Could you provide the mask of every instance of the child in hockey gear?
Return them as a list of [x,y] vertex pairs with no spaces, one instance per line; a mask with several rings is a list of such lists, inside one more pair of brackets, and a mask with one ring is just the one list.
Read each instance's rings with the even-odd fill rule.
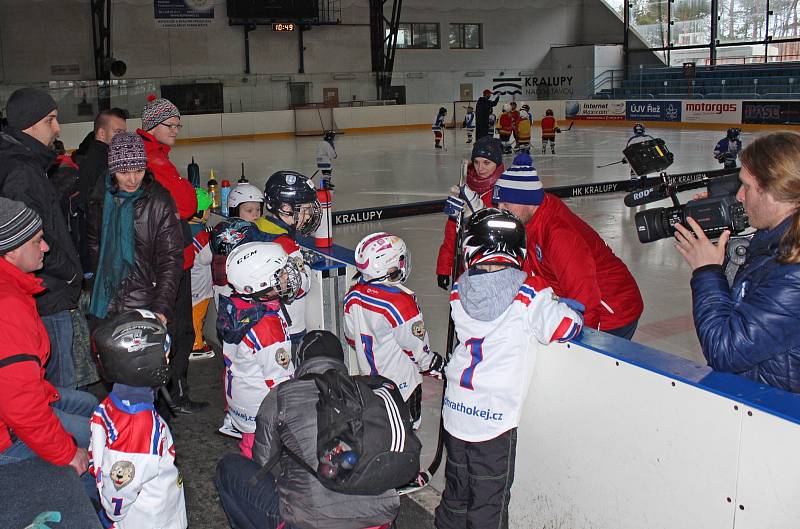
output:
[[351,287],[344,299],[344,327],[346,340],[355,350],[360,373],[366,375],[382,375],[394,381],[410,409],[414,429],[418,429],[421,419],[422,379],[420,372],[440,372],[443,366],[443,358],[430,350],[427,331],[414,293],[401,285],[407,280],[411,270],[411,264],[407,248],[403,240],[396,236],[383,232],[369,235],[360,241],[355,250],[356,266],[361,275],[356,284]]
[[192,311],[195,339],[189,359],[193,360],[214,357],[214,351],[206,342],[203,335],[203,328],[210,301],[213,297],[211,264],[213,257],[210,247],[210,233],[206,226],[209,210],[212,204],[212,198],[206,190],[200,187],[195,188],[198,206],[198,211],[189,221],[189,225],[193,238],[194,261],[191,271],[192,303]]
[[511,111],[510,111],[512,122],[512,128],[514,135],[515,141],[517,140],[518,126],[521,119],[520,112],[517,107],[519,107],[515,101],[511,101],[510,104]]
[[441,149],[443,140],[443,130],[445,126],[444,119],[447,113],[447,109],[443,107],[440,107],[434,122],[431,129],[432,129],[434,135],[435,145],[435,149]]
[[230,192],[228,196],[227,204],[229,212],[229,217],[238,217],[250,222],[254,222],[261,217],[263,213],[264,195],[256,186],[248,183],[238,183]]
[[[652,140],[654,138],[646,133],[644,125],[640,123],[636,123],[633,127],[633,135],[627,140],[626,147],[632,144],[640,143],[648,140]],[[637,175],[631,168],[630,173],[630,177],[632,181],[643,180],[648,176],[646,175]],[[623,158],[622,162],[627,165],[627,160]]]
[[[471,163],[467,168],[466,187],[463,192],[469,198],[476,198],[487,207],[492,207],[492,190],[495,183],[504,172],[502,145],[498,139],[487,137],[479,139],[474,145],[471,155]],[[455,185],[448,200],[448,208],[452,200],[456,206],[452,211],[446,210],[449,216],[444,229],[444,238],[438,254],[436,270],[438,287],[448,291],[455,256],[457,204],[461,202],[461,210],[465,207],[461,198],[459,188]],[[471,212],[470,206],[466,206],[467,212]]]
[[516,143],[516,152],[521,152],[530,153],[531,122],[530,122],[528,114],[524,109],[520,113],[520,120],[517,125],[517,129],[515,133]]
[[332,183],[332,160],[337,159],[337,154],[335,150],[334,141],[336,132],[332,130],[325,131],[323,140],[318,144],[316,154],[316,162],[318,170],[321,172],[320,185],[320,189],[334,189],[335,186]]
[[226,268],[228,279],[234,291],[228,307],[221,307],[221,318],[229,318],[219,327],[226,343],[237,342],[236,348],[224,348],[225,378],[225,393],[229,416],[234,427],[242,433],[241,453],[251,459],[255,428],[255,417],[262,401],[273,387],[290,378],[294,371],[291,355],[291,344],[284,319],[281,314],[284,304],[291,304],[301,287],[301,272],[279,244],[266,242],[244,243],[234,249],[227,258]]
[[274,240],[281,244],[288,255],[294,260],[301,272],[302,279],[301,288],[292,304],[287,307],[289,317],[289,332],[292,343],[293,356],[306,330],[305,313],[306,301],[305,297],[310,287],[310,279],[309,270],[303,260],[303,256],[296,242],[296,234],[308,236],[314,233],[320,224],[321,208],[313,182],[302,174],[291,171],[278,171],[270,176],[265,186],[266,216],[257,220],[256,224],[262,232],[285,237]]
[[169,427],[156,411],[154,405],[154,387],[164,386],[170,377],[167,359],[170,348],[170,338],[164,325],[154,313],[144,310],[134,310],[114,316],[96,329],[92,336],[92,341],[104,379],[114,384],[111,392],[95,410],[90,426],[92,435],[89,450],[89,471],[95,478],[102,508],[99,514],[104,527],[123,529],[153,528],[184,529],[188,526],[181,474],[175,466],[175,449]]
[[511,106],[507,103],[502,106],[502,112],[498,122],[498,128],[499,138],[503,145],[503,154],[510,154],[512,150],[510,139],[513,132],[513,118],[511,112]]
[[[533,115],[529,105],[528,104],[524,104],[520,107],[521,111],[525,111],[526,112],[528,116],[528,120],[532,127],[533,123]],[[519,113],[522,114],[522,112]]]
[[726,137],[720,140],[716,145],[714,151],[714,157],[726,168],[737,168],[737,160],[739,155],[742,150],[742,143],[740,139],[741,130],[737,128],[728,128]]
[[491,132],[491,136],[489,137],[495,137],[497,131],[496,126],[497,128],[497,117],[493,112],[489,114],[489,129]]
[[465,143],[471,144],[473,140],[473,136],[475,129],[475,116],[474,111],[472,106],[466,106],[466,113],[462,125],[466,129],[467,135],[467,139]]
[[447,452],[444,493],[435,513],[435,526],[440,529],[462,529],[466,527],[497,528],[508,527],[508,508],[513,480],[517,430],[524,399],[531,381],[538,347],[555,341],[566,342],[578,334],[582,325],[582,316],[560,300],[542,278],[526,274],[522,269],[526,253],[526,235],[523,223],[510,212],[489,208],[475,213],[466,224],[464,239],[465,271],[454,286],[450,297],[451,313],[458,342],[446,368],[448,382],[443,401],[444,442]]
[[545,117],[542,119],[540,124],[542,132],[542,154],[546,154],[547,145],[549,141],[551,150],[551,154],[555,154],[555,133],[560,132],[552,109],[547,109],[545,113]]

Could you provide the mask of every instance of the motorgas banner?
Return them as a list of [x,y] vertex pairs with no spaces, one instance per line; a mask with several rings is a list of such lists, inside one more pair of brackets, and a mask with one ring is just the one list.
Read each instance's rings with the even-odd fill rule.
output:
[[736,124],[740,123],[742,102],[739,100],[689,100],[683,101],[682,114],[682,121],[687,122]]
[[627,101],[626,116],[628,120],[635,121],[681,121],[681,115],[682,105],[681,101]]
[[606,100],[586,100],[584,101],[567,101],[565,105],[565,115],[566,119],[575,120],[624,120],[626,116],[626,101]]

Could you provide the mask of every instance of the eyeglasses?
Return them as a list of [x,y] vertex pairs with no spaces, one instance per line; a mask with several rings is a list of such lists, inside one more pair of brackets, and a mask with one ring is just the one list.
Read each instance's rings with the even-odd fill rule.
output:
[[161,123],[158,125],[162,125],[169,128],[172,131],[179,131],[183,128],[181,124],[173,124]]

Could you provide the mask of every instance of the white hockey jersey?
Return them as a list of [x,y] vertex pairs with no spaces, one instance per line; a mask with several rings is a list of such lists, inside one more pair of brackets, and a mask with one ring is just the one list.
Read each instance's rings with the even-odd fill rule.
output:
[[209,244],[209,233],[205,228],[194,235],[193,239],[194,263],[191,269],[192,305],[194,305],[206,299],[212,298],[214,294],[212,288],[213,282],[212,278],[211,265],[213,256]]
[[548,344],[553,341],[568,341],[578,334],[582,325],[581,316],[559,300],[541,277],[530,277],[523,284],[509,307],[493,321],[480,321],[469,316],[461,305],[458,283],[454,284],[450,297],[451,313],[459,343],[454,350],[445,371],[448,382],[443,404],[443,418],[445,429],[452,435],[467,442],[480,442],[490,440],[518,425],[520,412],[529,388],[539,344]]
[[224,386],[229,415],[234,426],[243,433],[254,433],[256,416],[263,400],[272,388],[291,377],[294,372],[294,366],[291,360],[291,346],[285,322],[277,312],[270,312],[260,319],[247,333],[234,350],[231,346],[223,347],[225,369]]
[[157,413],[152,403],[128,404],[120,399],[112,392],[96,409],[91,420],[91,443],[89,449],[90,462],[89,471],[95,478],[101,502],[107,518],[114,522],[115,529],[184,529],[188,526],[182,482],[182,477],[175,465],[175,450],[169,427]]
[[316,163],[319,170],[330,170],[332,167],[332,160],[337,159],[337,154],[330,142],[324,140],[318,143],[316,154]]
[[464,128],[469,129],[474,129],[475,127],[475,116],[474,112],[467,112],[465,115],[463,123]]
[[344,328],[346,341],[355,349],[360,373],[366,375],[383,375],[396,383],[404,400],[408,399],[414,390],[422,381],[420,371],[429,370],[433,356],[430,350],[427,331],[413,292],[400,285],[390,285],[383,283],[369,283],[362,280],[351,287],[344,299]]
[[443,114],[438,114],[434,122],[431,127],[432,131],[436,132],[441,131],[444,126],[445,115]]

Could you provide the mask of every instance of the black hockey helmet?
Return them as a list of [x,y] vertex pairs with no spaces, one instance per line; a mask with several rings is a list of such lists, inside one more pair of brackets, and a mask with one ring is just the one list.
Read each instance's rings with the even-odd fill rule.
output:
[[[309,235],[318,229],[321,219],[321,207],[312,181],[307,177],[295,171],[277,171],[270,176],[265,186],[264,194],[267,211],[278,217],[282,214],[294,217],[294,229],[304,235]],[[297,225],[302,216],[302,225]]]
[[522,110],[527,111],[525,112],[530,112],[530,107],[528,104],[524,104],[519,108]]
[[333,130],[326,130],[324,134],[324,141],[333,142],[337,133]]
[[169,379],[169,369],[167,358],[171,344],[170,337],[165,326],[155,314],[149,311],[140,309],[125,312],[106,321],[92,333],[92,346],[97,356],[100,369],[106,381],[138,387],[153,387],[165,385]]
[[545,113],[546,116],[553,116],[554,114],[552,109],[547,109]]
[[446,115],[447,113],[447,109],[444,107],[440,107],[438,113],[440,115]]
[[493,264],[522,269],[526,254],[526,234],[524,225],[515,215],[508,211],[495,208],[485,208],[472,215],[466,224],[464,236],[464,256],[466,268],[471,268],[479,264]]
[[254,224],[238,217],[228,217],[215,225],[211,231],[209,244],[213,254],[227,256],[235,247],[244,242],[249,242],[249,234],[258,228]]
[[640,123],[636,123],[633,127],[633,133],[636,135],[641,135],[645,134],[645,129],[644,125]]
[[727,138],[731,140],[735,140],[738,139],[741,133],[741,129],[737,128],[729,128],[727,131]]

